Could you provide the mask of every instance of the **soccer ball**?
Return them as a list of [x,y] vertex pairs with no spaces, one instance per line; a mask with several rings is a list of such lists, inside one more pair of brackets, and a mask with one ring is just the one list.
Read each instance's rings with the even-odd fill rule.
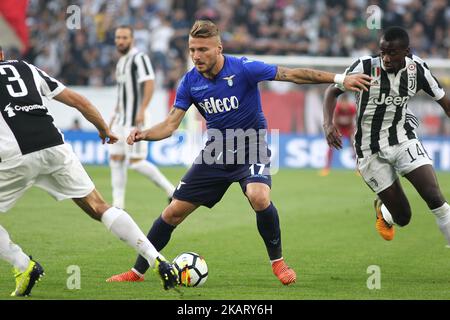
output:
[[192,252],[184,252],[177,256],[173,261],[174,266],[177,268],[179,277],[180,285],[188,287],[202,286],[206,282],[208,275],[208,268],[206,262],[203,257],[196,253]]

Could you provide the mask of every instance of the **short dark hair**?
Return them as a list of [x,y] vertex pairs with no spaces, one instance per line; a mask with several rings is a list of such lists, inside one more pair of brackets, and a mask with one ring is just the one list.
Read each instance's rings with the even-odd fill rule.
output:
[[404,28],[396,26],[392,26],[394,27],[390,27],[385,30],[383,36],[384,40],[391,42],[392,41],[398,41],[403,48],[408,48],[409,46],[410,41],[409,40],[409,36],[407,32]]
[[217,26],[213,21],[209,20],[196,20],[193,26],[190,31],[189,35],[193,38],[208,38],[217,36],[220,37],[220,33],[218,28]]
[[132,26],[130,25],[121,25],[117,27],[116,30],[121,29],[126,29],[130,30],[132,38],[133,36],[134,38],[134,30]]

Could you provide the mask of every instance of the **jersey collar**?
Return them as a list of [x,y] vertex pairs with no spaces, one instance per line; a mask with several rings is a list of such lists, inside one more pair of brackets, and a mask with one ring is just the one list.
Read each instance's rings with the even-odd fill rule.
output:
[[122,57],[128,57],[133,55],[137,53],[138,53],[138,49],[136,47],[132,47],[132,49],[131,47],[127,54]]

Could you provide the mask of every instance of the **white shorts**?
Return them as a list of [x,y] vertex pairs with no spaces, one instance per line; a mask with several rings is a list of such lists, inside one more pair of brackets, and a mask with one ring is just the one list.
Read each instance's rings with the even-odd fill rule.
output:
[[108,146],[110,155],[124,155],[128,159],[146,159],[148,154],[148,141],[142,141],[135,143],[131,146],[126,143],[127,138],[133,128],[125,127],[126,126],[112,125],[112,132],[118,136],[119,140],[114,144],[109,144]]
[[57,200],[61,200],[71,198],[82,198],[86,196],[94,190],[95,186],[78,159],[69,144],[60,145],[27,154],[18,158],[3,162],[0,162],[0,212],[5,212],[12,208],[17,201],[25,192],[28,189],[34,185],[43,189]]
[[391,186],[398,178],[398,174],[404,176],[417,168],[428,164],[432,165],[432,161],[420,141],[416,139],[412,139],[396,145],[387,147],[379,152],[363,158],[358,158],[358,168],[361,175],[369,187],[377,194]]

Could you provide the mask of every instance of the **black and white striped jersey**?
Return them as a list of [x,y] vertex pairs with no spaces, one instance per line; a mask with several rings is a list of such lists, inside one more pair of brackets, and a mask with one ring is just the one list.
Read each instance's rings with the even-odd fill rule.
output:
[[[381,57],[377,55],[361,57],[348,68],[345,73],[363,73],[372,77],[371,85],[369,91],[362,91],[356,94],[358,111],[357,116],[357,124],[354,142],[356,153],[359,158],[375,153],[382,149],[417,137],[415,131],[419,124],[417,119],[407,105],[408,101],[422,89],[435,100],[439,100],[444,97],[445,92],[424,61],[415,55],[405,56],[406,66],[397,73],[387,73],[384,68]],[[343,91],[343,86],[336,86]]]
[[44,101],[44,97],[52,98],[60,93],[64,90],[65,86],[33,65],[23,61],[8,60],[4,61],[0,61],[0,161],[5,161],[26,154],[64,143],[62,133],[54,126],[52,117],[49,113]]
[[136,48],[132,48],[128,53],[120,58],[116,67],[116,76],[118,91],[118,115],[116,118],[116,123],[123,126],[130,127],[135,125],[135,118],[142,100],[143,91],[142,88],[142,82],[155,79],[154,72],[149,57],[144,52],[139,52]]

